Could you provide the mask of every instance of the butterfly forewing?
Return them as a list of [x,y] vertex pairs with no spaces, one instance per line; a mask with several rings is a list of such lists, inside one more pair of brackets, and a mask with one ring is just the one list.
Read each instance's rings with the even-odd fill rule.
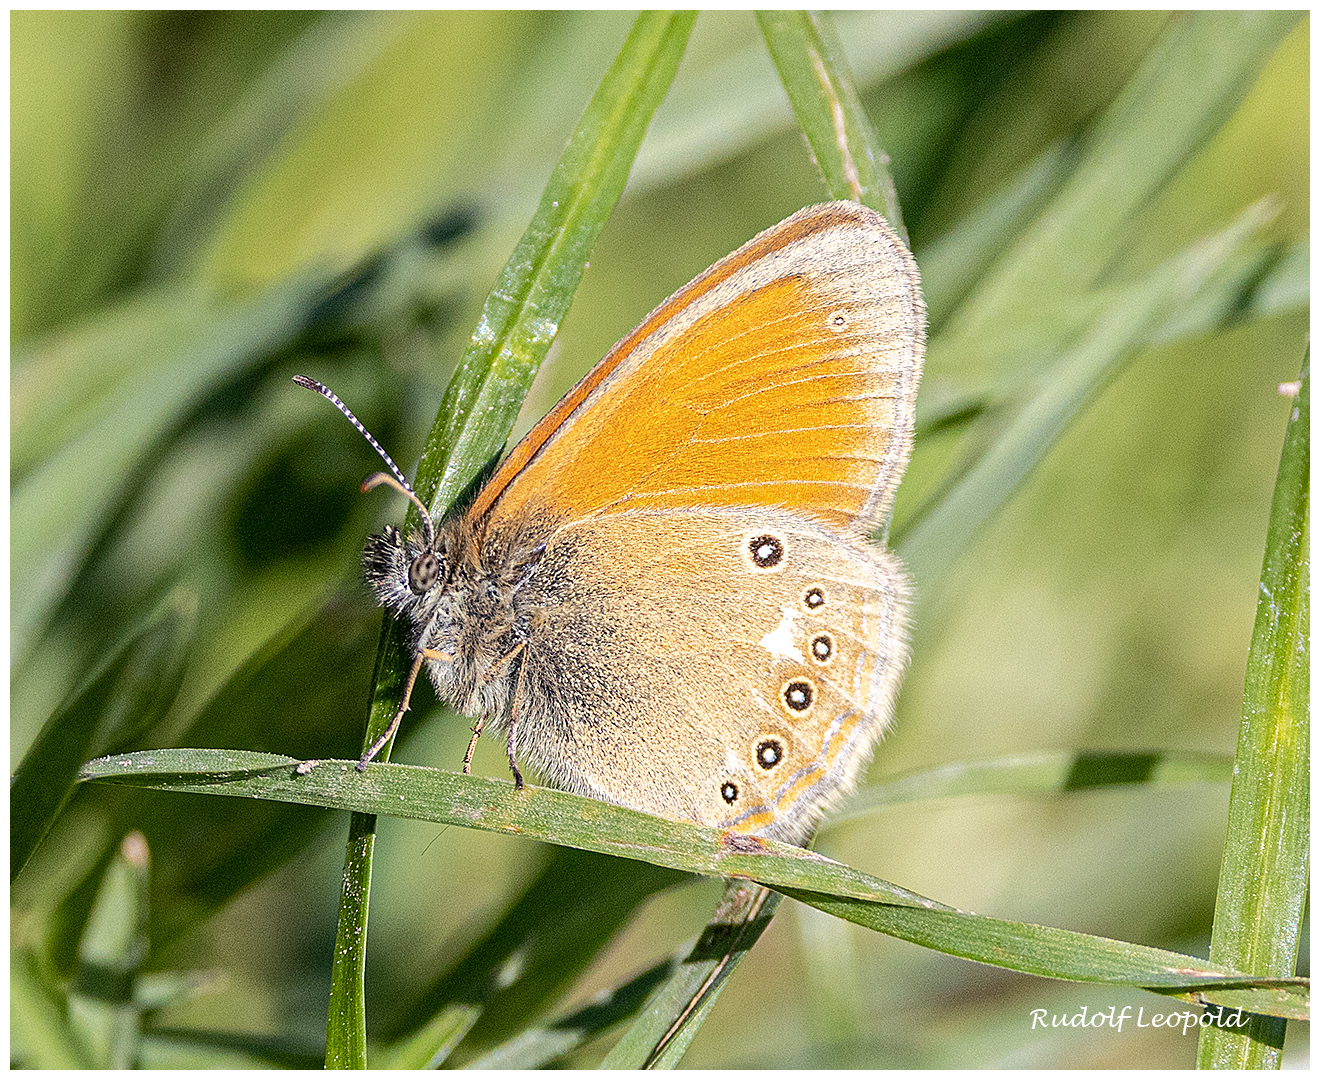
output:
[[616,347],[515,450],[478,499],[477,513],[516,514],[552,492],[556,508],[573,517],[636,508],[777,506],[852,533],[868,531],[887,509],[908,458],[924,331],[924,310],[911,257],[877,214],[854,204],[830,204],[804,211],[762,234],[674,295]]

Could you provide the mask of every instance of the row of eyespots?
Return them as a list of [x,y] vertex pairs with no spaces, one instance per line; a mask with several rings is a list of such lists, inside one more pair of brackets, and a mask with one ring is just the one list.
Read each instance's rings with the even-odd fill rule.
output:
[[[747,547],[748,554],[754,567],[761,570],[772,569],[782,564],[786,548],[779,537],[767,533],[750,538]],[[783,702],[792,712],[801,713],[811,708],[815,695],[814,684],[807,678],[798,678],[785,683],[782,692]],[[776,739],[765,739],[757,745],[755,755],[757,764],[766,771],[776,767],[784,758],[783,745]],[[811,656],[820,664],[827,663],[833,656],[833,644],[829,634],[819,634],[810,643]],[[803,602],[808,609],[814,610],[823,606],[826,600],[824,592],[819,586],[811,586],[804,595]],[[726,780],[721,784],[720,795],[727,804],[733,805],[739,797],[739,788],[733,780]],[[846,326],[846,321],[840,313],[835,313],[834,322],[835,327]]]
[[[766,738],[758,743],[755,752],[755,759],[759,767],[768,772],[780,764],[784,759],[784,752],[783,745],[778,738]],[[720,791],[725,802],[731,805],[737,801],[739,794],[738,785],[729,779],[722,784]]]
[[[750,538],[747,544],[747,553],[753,566],[760,570],[770,570],[779,566],[784,560],[786,548],[783,540],[775,535],[767,533]],[[811,586],[804,595],[803,602],[810,611],[823,607],[827,600],[823,589],[818,586]]]

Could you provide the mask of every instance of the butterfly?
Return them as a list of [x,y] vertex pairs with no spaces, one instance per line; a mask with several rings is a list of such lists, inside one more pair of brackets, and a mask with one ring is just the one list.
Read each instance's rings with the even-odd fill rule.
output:
[[502,731],[517,787],[524,761],[560,788],[671,818],[797,842],[808,836],[821,814],[854,784],[891,717],[907,654],[909,582],[896,556],[867,539],[886,519],[911,452],[915,405],[924,352],[925,310],[915,261],[883,218],[858,203],[836,202],[806,208],[756,236],[671,296],[616,345],[515,447],[468,506],[435,522],[394,463],[337,397],[312,379],[296,380],[335,401],[391,466],[363,485],[389,484],[422,510],[422,530],[406,537],[392,526],[369,539],[361,562],[377,601],[409,624],[412,669],[399,713],[364,762],[393,734],[420,670],[427,670],[440,697],[476,720],[464,768],[483,729]]

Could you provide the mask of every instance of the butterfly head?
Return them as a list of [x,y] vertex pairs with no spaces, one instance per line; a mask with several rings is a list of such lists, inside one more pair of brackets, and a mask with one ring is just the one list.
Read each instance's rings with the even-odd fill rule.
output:
[[449,577],[449,562],[444,544],[435,542],[432,532],[414,533],[405,539],[402,533],[392,526],[387,526],[382,533],[369,538],[362,554],[362,563],[366,581],[381,604],[397,614],[414,618],[440,594]]

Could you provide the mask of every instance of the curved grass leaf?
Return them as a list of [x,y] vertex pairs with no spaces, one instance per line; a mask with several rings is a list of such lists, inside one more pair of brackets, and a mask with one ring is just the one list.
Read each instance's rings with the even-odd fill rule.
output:
[[653,992],[673,976],[683,957],[676,956],[659,963],[620,985],[595,996],[589,1004],[546,1025],[529,1027],[467,1065],[472,1070],[540,1068],[564,1056],[622,1021],[632,1018],[646,1004]]
[[887,780],[873,781],[857,792],[822,825],[822,833],[889,806],[926,799],[989,794],[1050,794],[1120,786],[1147,785],[1156,787],[1207,782],[1226,782],[1232,778],[1232,759],[1224,755],[1191,752],[1043,751],[977,761],[954,762]]
[[829,15],[799,11],[758,11],[757,20],[801,128],[811,148],[831,198],[861,202],[880,211],[907,244],[907,237],[887,157],[863,108]]
[[230,751],[160,750],[100,759],[85,766],[81,779],[126,782],[170,791],[221,794],[304,803],[367,813],[381,813],[523,836],[696,873],[754,881],[848,919],[952,954],[1011,969],[1062,979],[1113,983],[1214,1000],[1221,987],[1249,997],[1254,1011],[1297,1016],[1305,1005],[1304,980],[1257,978],[1189,956],[1058,929],[1008,922],[962,912],[796,846],[671,821],[556,790],[529,787],[517,792],[510,783],[415,766],[373,764],[362,774],[351,761],[303,762],[275,755]]
[[527,1023],[550,1007],[649,897],[687,878],[677,871],[557,846],[537,876],[495,924],[450,969],[415,995],[414,1000],[383,1026],[384,1038],[401,1041],[383,1052],[383,1059],[372,1054],[373,1066],[401,1067],[405,1059],[418,1065],[436,1061],[438,1053],[453,1050],[453,1045],[425,1050],[415,1036],[448,1016],[467,1016],[472,1035],[463,1043],[464,1060],[517,1036]]
[[601,1068],[675,1068],[712,1009],[728,979],[769,924],[782,896],[768,889],[735,879],[727,881],[724,895],[700,939],[665,983],[658,987],[645,1004],[641,1014],[601,1063]]
[[162,717],[175,698],[182,680],[195,622],[196,598],[177,592],[170,596],[79,691],[48,720],[11,778],[11,883],[49,830],[72,793],[80,764],[90,755],[131,744]]
[[[1213,961],[1264,975],[1285,976],[1294,973],[1308,888],[1309,844],[1309,353],[1295,392],[1296,404],[1287,428],[1269,520],[1257,612],[1248,661],[1225,848],[1210,948]],[[1203,1028],[1198,1048],[1198,1066],[1205,1068],[1279,1068],[1285,1033],[1284,1020],[1258,1015],[1243,1029]]]

